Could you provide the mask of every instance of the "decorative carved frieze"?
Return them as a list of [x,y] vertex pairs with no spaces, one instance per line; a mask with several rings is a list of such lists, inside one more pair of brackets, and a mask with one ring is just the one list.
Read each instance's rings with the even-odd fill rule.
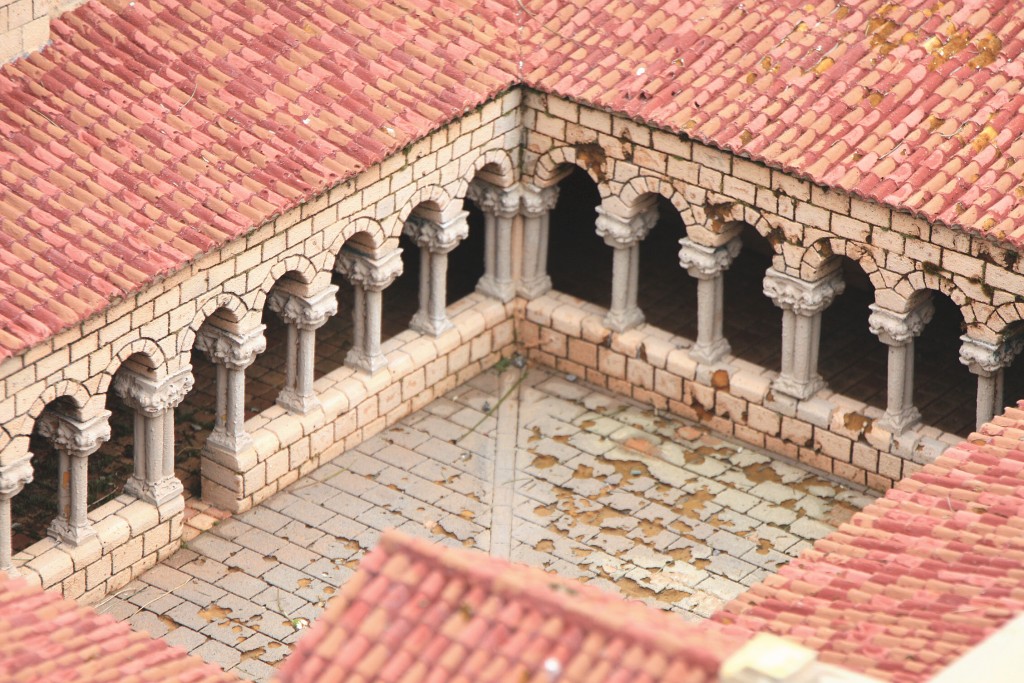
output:
[[337,296],[338,286],[330,285],[318,293],[309,297],[304,297],[283,289],[274,289],[268,298],[267,305],[275,313],[287,324],[294,325],[301,330],[316,330],[326,323],[329,318],[336,314],[338,309]]
[[554,209],[557,203],[559,189],[557,185],[544,188],[540,188],[531,184],[522,184],[521,197],[522,214],[527,217],[533,217],[540,216]]
[[773,300],[776,306],[785,310],[790,310],[799,315],[812,316],[821,312],[831,304],[846,288],[840,271],[836,271],[818,280],[811,282],[800,279],[779,271],[773,268],[769,268],[764,278],[763,287],[764,294]]
[[204,326],[196,338],[195,347],[205,353],[213,363],[225,366],[228,370],[243,370],[252,364],[258,355],[266,350],[266,340],[264,335],[265,325],[262,324],[247,332],[239,334],[213,326]]
[[611,213],[601,206],[597,206],[596,232],[610,246],[614,248],[627,248],[644,239],[656,223],[658,218],[657,205],[651,202],[639,207],[638,212],[628,217],[622,217]]
[[997,344],[975,339],[965,335],[961,337],[962,343],[959,353],[960,362],[969,368],[972,373],[980,375],[990,375],[1010,366],[1024,347],[1024,336],[1018,336],[1003,340]]
[[347,278],[352,284],[370,291],[381,291],[389,286],[403,271],[400,247],[376,258],[353,250],[343,248],[336,259],[336,270]]
[[33,468],[31,462],[31,456],[28,455],[19,459],[0,466],[0,498],[8,500],[19,493],[25,485],[33,481]]
[[891,346],[900,346],[908,343],[921,334],[925,327],[930,321],[934,313],[934,307],[930,299],[923,299],[920,304],[905,312],[894,312],[874,304],[870,305],[871,313],[868,321],[870,331],[877,336],[885,344]]
[[680,265],[687,270],[690,276],[703,280],[714,279],[727,270],[742,248],[742,242],[738,238],[731,240],[720,247],[708,247],[694,242],[685,236],[679,240],[681,247],[679,254]]
[[450,220],[443,223],[438,223],[414,214],[409,216],[404,225],[403,232],[408,236],[419,246],[433,253],[440,254],[448,253],[467,237],[469,232],[468,212],[462,211]]
[[48,439],[55,449],[72,457],[86,457],[97,451],[111,436],[109,421],[110,411],[105,411],[88,421],[83,422],[64,414],[46,410],[37,421],[36,427],[40,435]]
[[[123,368],[114,378],[112,388],[130,408],[150,416],[158,415],[179,405],[194,385],[191,365],[187,366],[160,381],[151,379]],[[201,334],[196,341],[196,346],[201,349],[213,358],[212,353],[203,346],[209,338]]]

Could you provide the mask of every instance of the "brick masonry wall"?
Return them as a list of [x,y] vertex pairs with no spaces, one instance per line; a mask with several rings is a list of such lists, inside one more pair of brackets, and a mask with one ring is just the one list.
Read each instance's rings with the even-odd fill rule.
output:
[[[25,457],[34,423],[47,404],[62,396],[74,400],[85,420],[103,413],[110,382],[121,364],[134,354],[143,354],[155,369],[155,380],[176,372],[189,363],[196,332],[214,311],[227,310],[247,330],[259,324],[268,291],[286,273],[296,274],[315,290],[329,284],[336,255],[346,240],[360,233],[383,252],[396,247],[405,218],[423,201],[433,202],[442,212],[460,209],[470,181],[483,169],[491,181],[515,182],[521,141],[519,90],[502,95],[317,198],[232,241],[79,325],[16,357],[0,361],[0,465]],[[511,316],[505,305],[473,295],[451,310],[456,328],[435,340],[408,331],[384,346],[391,366],[371,380],[344,367],[317,381],[324,409],[299,419],[274,407],[246,423],[257,445],[238,472],[207,459],[202,463],[205,498],[236,511],[245,509],[324,461],[406,415],[438,392],[470,378],[510,347],[513,337]],[[181,510],[170,510],[161,520],[157,509],[124,496],[89,513],[102,541],[71,550],[45,539],[15,558],[24,573],[48,588],[60,586],[65,595],[93,601],[120,587],[177,547],[181,532]]]

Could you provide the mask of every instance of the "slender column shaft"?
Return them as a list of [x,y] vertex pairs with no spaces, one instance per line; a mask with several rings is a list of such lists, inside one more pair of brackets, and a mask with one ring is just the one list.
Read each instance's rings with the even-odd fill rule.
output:
[[23,487],[33,479],[33,469],[30,460],[31,456],[26,456],[19,460],[0,466],[0,571],[6,572],[10,575],[18,575],[12,564],[12,534],[11,499],[21,491]]
[[913,402],[914,384],[914,341],[931,319],[934,311],[930,298],[922,298],[911,308],[905,312],[893,312],[872,303],[869,324],[871,330],[881,341],[889,346],[887,378],[887,408],[878,425],[896,435],[903,433],[920,421],[920,414]]
[[514,215],[502,214],[496,218],[497,227],[495,237],[495,284],[501,292],[511,292],[514,286],[512,275],[512,236]]
[[298,330],[298,347],[296,391],[299,397],[314,399],[314,394],[313,386],[315,367],[316,337],[316,329],[303,328]]
[[305,295],[305,285],[290,280],[276,285],[268,298],[268,306],[286,323],[288,331],[287,348],[287,369],[285,385],[277,398],[277,403],[295,414],[307,414],[319,405],[313,387],[315,356],[315,333],[337,310],[337,286],[329,285],[314,295]]
[[421,317],[429,319],[432,308],[432,300],[436,295],[433,290],[433,283],[432,272],[433,263],[432,256],[427,248],[421,246],[420,253],[420,261],[419,284],[418,294],[419,302],[418,313]]
[[[448,255],[468,234],[467,212],[461,212],[449,220],[439,223],[413,214],[407,221],[403,229],[421,248],[421,271],[419,309],[411,322],[412,329],[437,337],[453,327],[447,316],[447,277]],[[499,264],[495,267],[503,272],[507,264],[501,265],[502,255],[499,250],[494,254]],[[502,232],[503,214],[499,213],[497,231]],[[497,287],[500,283],[500,277],[495,273],[491,282]],[[506,284],[511,286],[511,280],[506,277]]]
[[740,238],[734,238],[720,246],[710,247],[696,243],[688,238],[682,238],[680,242],[681,248],[679,254],[680,264],[693,277],[698,279],[697,315],[698,319],[697,339],[690,355],[699,362],[713,364],[729,353],[730,347],[723,334],[724,318],[724,274],[742,247]]
[[497,275],[497,269],[496,218],[493,211],[484,211],[485,247],[485,263],[483,279],[496,279]]
[[297,382],[297,376],[298,354],[296,353],[298,344],[298,330],[296,325],[292,322],[286,321],[287,338],[286,341],[287,346],[285,370],[286,377],[285,382],[285,389],[295,389]]
[[71,493],[68,512],[69,525],[73,529],[81,531],[89,527],[89,522],[87,516],[88,494],[87,484],[88,478],[87,470],[88,456],[80,453],[70,457],[70,478],[69,485]]
[[11,501],[13,494],[8,494],[0,493],[0,570],[12,574],[17,574],[13,569],[12,556],[12,534]]
[[168,407],[163,416],[163,430],[164,428],[163,445],[162,474],[164,480],[175,478],[175,412],[173,407]]
[[764,292],[783,310],[781,371],[773,383],[773,391],[800,400],[808,399],[825,385],[817,371],[820,345],[822,311],[845,289],[840,271],[835,271],[815,281],[805,281],[771,268],[767,271],[764,282]]
[[258,355],[266,350],[265,326],[261,325],[251,330],[239,333],[215,327],[204,327],[195,344],[218,366],[218,413],[221,418],[208,438],[206,447],[224,453],[235,455],[251,447],[251,438],[244,430],[245,371],[255,360]]
[[381,357],[382,292],[378,290],[368,290],[365,297],[366,305],[366,314],[365,345],[367,356],[372,359]]
[[366,334],[365,327],[366,310],[365,303],[365,289],[357,284],[354,288],[353,317],[353,346],[357,348],[361,352],[365,351]]
[[624,318],[626,314],[628,302],[629,269],[630,261],[629,247],[620,247],[613,250],[611,303],[609,315]]
[[227,408],[227,387],[228,383],[227,368],[222,364],[218,363],[216,366],[216,413],[213,433],[226,433]]
[[558,186],[541,188],[525,183],[521,188],[521,214],[523,218],[523,227],[522,238],[523,242],[520,273],[520,281],[516,289],[518,295],[528,299],[539,297],[551,289],[551,280],[547,271],[547,259],[550,219],[550,213],[557,203],[558,193]]
[[429,316],[435,327],[442,327],[447,323],[446,308],[446,292],[448,261],[448,253],[430,253]]
[[652,197],[631,208],[625,217],[611,213],[602,206],[597,209],[596,231],[613,250],[611,306],[604,322],[612,330],[621,332],[643,324],[644,316],[637,304],[637,297],[639,270],[639,244],[657,221],[657,206]]
[[1024,346],[1024,337],[1005,338],[996,343],[975,339],[965,335],[961,337],[960,360],[977,378],[976,421],[977,428],[992,420],[1003,407],[1004,370],[1011,365]]
[[67,452],[58,452],[59,481],[58,490],[58,518],[65,520],[70,519],[71,513],[71,458]]

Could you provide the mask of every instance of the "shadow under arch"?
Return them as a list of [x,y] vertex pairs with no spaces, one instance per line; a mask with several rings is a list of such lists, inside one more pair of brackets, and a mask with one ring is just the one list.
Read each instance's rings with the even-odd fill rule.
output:
[[596,208],[601,204],[601,194],[592,177],[579,166],[563,166],[559,172],[565,174],[558,183],[559,191],[557,202],[551,213],[548,258],[548,270],[554,289],[605,308],[610,305],[611,285],[612,251],[596,233]]

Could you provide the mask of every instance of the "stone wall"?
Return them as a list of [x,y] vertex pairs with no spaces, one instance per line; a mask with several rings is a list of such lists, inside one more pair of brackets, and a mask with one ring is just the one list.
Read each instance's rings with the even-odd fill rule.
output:
[[[200,257],[177,272],[110,306],[106,311],[20,355],[0,361],[0,471],[21,472],[28,455],[28,439],[45,406],[62,397],[73,402],[83,421],[102,418],[112,379],[125,361],[143,359],[154,382],[187,370],[198,330],[211,315],[230,315],[240,329],[258,329],[268,292],[286,273],[314,289],[328,287],[337,254],[352,236],[378,250],[393,250],[412,210],[425,203],[442,212],[460,210],[470,182],[482,171],[490,182],[513,184],[518,167],[520,94],[517,89],[496,98],[351,180]],[[249,420],[245,426],[255,444],[230,466],[203,458],[204,499],[235,512],[248,508],[314,467],[429,401],[435,394],[468,379],[508,350],[514,338],[510,313],[506,305],[475,294],[450,310],[455,328],[434,339],[409,331],[385,345],[390,367],[371,377],[344,367],[317,381],[322,408],[304,416],[289,415],[277,406]],[[123,496],[88,514],[98,539],[73,549],[46,539],[15,558],[14,564],[48,588],[60,585],[65,595],[92,601],[116,589],[178,547],[183,507],[179,502],[158,507]],[[0,486],[20,491],[17,481]]]

